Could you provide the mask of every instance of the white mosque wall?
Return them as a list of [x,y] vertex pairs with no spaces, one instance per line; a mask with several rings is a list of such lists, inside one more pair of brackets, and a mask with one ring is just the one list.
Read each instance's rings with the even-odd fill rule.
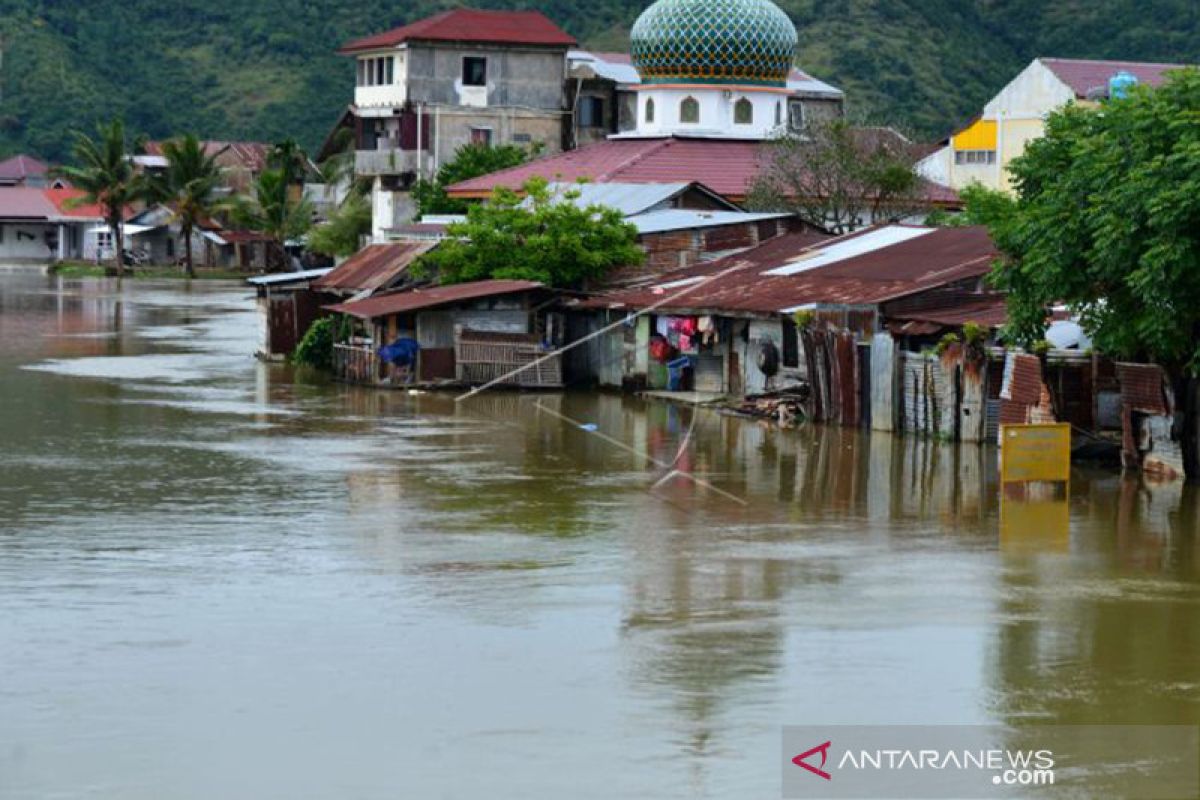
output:
[[[787,90],[756,89],[739,87],[693,85],[689,86],[648,86],[638,90],[636,136],[651,136],[678,134],[729,138],[770,139],[787,127]],[[689,98],[695,100],[699,108],[698,122],[684,122],[682,112],[683,102]],[[739,101],[748,101],[752,112],[750,122],[736,122],[736,109]],[[653,103],[653,115],[651,120],[646,109]]]

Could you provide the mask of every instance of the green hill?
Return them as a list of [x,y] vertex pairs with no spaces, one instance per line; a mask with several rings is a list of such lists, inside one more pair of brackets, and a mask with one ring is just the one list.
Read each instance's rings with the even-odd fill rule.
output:
[[[290,135],[315,148],[352,95],[352,64],[333,52],[345,40],[417,19],[454,4],[431,0],[404,3],[376,0],[261,0],[251,4],[229,0],[99,0],[65,3],[40,0],[0,0],[3,63],[0,67],[0,157],[21,150],[60,160],[68,150],[71,128],[90,128],[96,120],[122,114],[132,128],[158,138],[190,129],[207,138],[276,139]],[[966,118],[1035,55],[1200,62],[1200,5],[1180,0],[1135,5],[1131,0],[1035,2],[1024,0],[782,0],[800,31],[799,65],[846,90],[852,105],[926,136],[939,135]],[[481,7],[537,7],[586,44],[597,48],[624,49],[628,27],[645,4],[642,0],[604,0],[586,5],[568,0],[543,0],[528,4],[488,0]]]

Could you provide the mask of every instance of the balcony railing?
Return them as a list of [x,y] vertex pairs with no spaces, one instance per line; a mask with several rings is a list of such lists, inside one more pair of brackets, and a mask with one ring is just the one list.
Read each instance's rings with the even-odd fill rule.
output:
[[417,151],[408,151],[397,148],[390,149],[364,150],[356,151],[355,162],[356,173],[360,175],[372,176],[379,175],[395,175],[415,171],[417,167]]

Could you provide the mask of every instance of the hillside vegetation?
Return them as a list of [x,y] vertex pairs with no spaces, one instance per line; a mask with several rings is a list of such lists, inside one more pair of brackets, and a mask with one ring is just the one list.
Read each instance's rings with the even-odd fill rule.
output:
[[[292,135],[308,147],[317,146],[352,95],[352,64],[334,52],[343,41],[411,21],[454,4],[430,0],[255,0],[93,0],[65,3],[42,0],[0,0],[3,63],[0,69],[0,157],[20,150],[59,160],[67,154],[71,130],[120,113],[133,129],[158,138],[189,129],[207,138],[273,140]],[[1179,0],[1135,4],[1130,0],[1057,1],[1009,0],[781,0],[800,30],[799,64],[815,75],[847,90],[850,102],[876,119],[901,125],[923,136],[939,136],[978,110],[979,106],[1035,55],[1200,62],[1200,5]],[[479,7],[537,7],[590,47],[624,50],[629,26],[646,3],[641,0],[538,0],[528,3],[483,0]]]

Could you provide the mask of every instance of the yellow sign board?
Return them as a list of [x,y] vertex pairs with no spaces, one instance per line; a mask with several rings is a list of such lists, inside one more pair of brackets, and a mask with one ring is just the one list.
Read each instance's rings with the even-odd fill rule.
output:
[[1001,452],[1001,483],[1027,481],[1070,481],[1070,423],[1048,423],[1044,424],[1022,424],[1002,425],[1000,430]]

